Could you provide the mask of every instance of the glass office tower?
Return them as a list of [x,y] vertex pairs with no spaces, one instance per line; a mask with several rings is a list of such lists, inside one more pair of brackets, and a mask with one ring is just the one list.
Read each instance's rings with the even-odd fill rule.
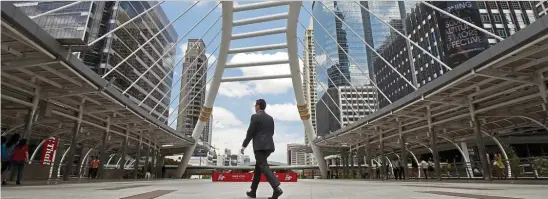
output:
[[[128,21],[158,3],[157,1],[85,1],[33,19],[39,26],[63,44],[68,45],[85,45],[91,42],[120,25]],[[169,21],[160,5],[149,12],[116,31],[112,35],[101,40],[85,50],[74,50],[76,55],[92,70],[101,75],[109,71],[167,25]],[[145,110],[153,110],[151,114],[165,120],[168,116],[168,104],[170,100],[170,93],[166,91],[171,87],[172,77],[172,72],[167,73],[173,66],[177,47],[173,48],[142,78],[126,93],[128,97],[137,103],[141,102],[149,92],[152,92],[142,105]],[[177,39],[178,35],[173,27],[169,27],[117,68],[118,69],[106,78],[113,81],[113,86],[123,92],[133,82],[171,47]],[[34,16],[73,3],[69,1],[27,2],[18,1],[13,3],[29,16]],[[152,90],[158,84],[157,89]]]
[[[314,31],[316,58],[319,62],[317,68],[318,80],[329,87],[353,85],[358,86],[369,84],[369,82],[365,76],[359,69],[360,67],[366,74],[368,73],[367,58],[364,56],[366,52],[366,47],[361,39],[364,35],[364,29],[361,9],[354,1],[342,2],[337,0],[332,2],[313,2],[312,7],[313,16],[319,21],[314,21]],[[345,80],[345,76],[350,82],[350,84]],[[333,82],[329,81],[327,77],[331,78]]]

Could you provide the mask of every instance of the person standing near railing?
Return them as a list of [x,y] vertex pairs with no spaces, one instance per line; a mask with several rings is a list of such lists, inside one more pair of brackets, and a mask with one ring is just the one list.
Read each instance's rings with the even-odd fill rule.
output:
[[17,144],[13,150],[13,154],[10,166],[13,169],[17,169],[17,177],[16,184],[20,186],[23,175],[24,166],[29,162],[29,158],[27,140],[25,139],[21,139],[18,144]]
[[502,179],[504,175],[504,179],[506,176],[504,172],[505,166],[502,160],[500,153],[498,153],[498,152],[494,154],[494,162],[496,177],[497,175],[498,179]]
[[428,179],[428,168],[429,166],[427,162],[423,159],[420,164],[420,168],[422,171],[425,177],[425,179]]

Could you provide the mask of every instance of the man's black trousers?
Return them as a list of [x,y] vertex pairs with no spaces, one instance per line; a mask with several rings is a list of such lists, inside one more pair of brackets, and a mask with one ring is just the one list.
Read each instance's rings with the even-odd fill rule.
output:
[[254,151],[256,161],[253,180],[251,186],[251,190],[256,191],[258,187],[260,180],[261,174],[263,174],[273,189],[279,186],[280,184],[279,180],[278,179],[270,169],[268,164],[267,159],[272,152],[271,151],[257,150],[259,151]]

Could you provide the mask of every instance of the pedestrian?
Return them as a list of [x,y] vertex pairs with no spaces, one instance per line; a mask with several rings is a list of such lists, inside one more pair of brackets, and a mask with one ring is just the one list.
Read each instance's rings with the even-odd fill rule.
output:
[[401,172],[399,167],[400,163],[401,162],[397,159],[394,159],[393,162],[393,167],[394,179],[398,180],[400,176],[400,172]]
[[425,177],[425,179],[428,179],[428,168],[429,166],[427,162],[423,159],[420,164],[420,168],[422,171]]
[[256,198],[256,193],[260,180],[261,174],[263,174],[272,187],[273,191],[272,197],[268,199],[277,199],[284,193],[280,187],[280,183],[277,177],[273,173],[269,167],[267,160],[271,153],[275,152],[275,147],[273,139],[274,131],[274,127],[275,127],[273,118],[265,112],[266,106],[266,101],[263,99],[257,99],[255,105],[255,111],[256,113],[251,116],[250,124],[245,138],[242,144],[241,153],[243,154],[250,141],[253,140],[253,148],[256,161],[253,180],[251,186],[251,191],[246,193],[249,198]]
[[13,169],[17,169],[17,177],[16,184],[20,186],[23,175],[24,166],[29,162],[29,158],[27,140],[22,138],[14,148],[13,151],[13,155],[10,163],[10,167]]
[[13,154],[13,150],[17,143],[19,142],[20,136],[19,134],[13,134],[8,140],[5,144],[5,149],[3,144],[2,148],[3,150],[1,156],[2,166],[1,170],[2,174],[2,185],[6,185],[7,183],[7,175],[8,177],[10,172],[9,172],[11,165],[10,165]]

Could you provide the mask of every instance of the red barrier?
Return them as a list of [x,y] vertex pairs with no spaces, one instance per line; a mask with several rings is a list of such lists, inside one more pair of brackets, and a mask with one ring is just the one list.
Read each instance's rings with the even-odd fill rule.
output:
[[[252,173],[227,173],[213,172],[212,179],[213,182],[251,182],[253,179],[254,174]],[[275,173],[280,182],[297,182],[297,173],[289,172],[291,173]],[[261,174],[261,182],[265,182],[267,181],[265,176]]]
[[41,165],[51,165],[53,162],[53,156],[55,152],[57,149],[58,143],[58,139],[56,138],[49,138],[48,141],[47,139],[43,145],[43,148],[41,157],[40,161]]

